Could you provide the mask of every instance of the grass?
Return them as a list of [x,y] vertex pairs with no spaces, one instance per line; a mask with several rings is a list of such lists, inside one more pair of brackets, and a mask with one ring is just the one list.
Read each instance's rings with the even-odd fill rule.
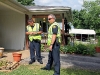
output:
[[[31,65],[22,65],[16,69],[10,72],[0,72],[0,75],[53,75],[54,71],[53,69],[49,71],[42,70],[39,68],[43,67],[43,65],[39,65],[33,64]],[[61,69],[60,73],[61,71],[61,74],[59,75],[100,75],[100,70],[99,72],[97,71],[86,70],[78,69],[74,69],[76,68],[72,69],[74,68],[69,68],[65,69]]]

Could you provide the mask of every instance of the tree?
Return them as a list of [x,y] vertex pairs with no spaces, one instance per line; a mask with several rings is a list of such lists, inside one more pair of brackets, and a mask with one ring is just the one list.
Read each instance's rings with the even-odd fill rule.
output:
[[100,13],[100,0],[95,0],[97,1],[93,1],[87,2],[88,1],[84,2],[84,5],[83,6],[85,10],[88,10],[86,11],[89,16],[87,17],[89,17],[88,22],[90,26],[90,28],[96,30],[98,32],[100,32],[100,28],[99,30],[100,26],[100,15],[99,17]]
[[79,11],[75,10],[73,10],[73,23],[74,27],[78,28],[87,29],[93,29],[97,32],[100,32],[100,0],[95,0],[97,1],[85,1],[83,5],[84,8]]
[[35,5],[34,1],[33,3],[34,0],[16,0],[19,2],[23,5]]
[[80,24],[79,15],[79,11],[77,10],[73,10],[73,24],[75,28],[80,28]]

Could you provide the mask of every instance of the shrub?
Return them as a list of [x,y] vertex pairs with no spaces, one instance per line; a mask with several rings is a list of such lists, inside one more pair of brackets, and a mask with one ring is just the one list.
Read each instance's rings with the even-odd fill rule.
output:
[[77,48],[76,48],[75,44],[74,46],[68,45],[66,49],[68,49],[66,51],[71,54],[74,53],[76,53]]
[[91,44],[87,45],[87,48],[89,52],[89,55],[94,56],[95,52],[96,54],[95,49],[95,44]]
[[98,36],[97,39],[98,39],[97,44],[96,46],[100,46],[100,36]]
[[60,51],[61,53],[64,52],[64,46],[60,46]]
[[41,44],[41,51],[44,52],[44,44]]
[[76,53],[79,54],[84,54],[85,53],[87,49],[86,45],[82,44],[80,44],[76,45],[77,48]]
[[61,49],[60,51],[64,53],[68,53],[72,54],[73,53],[77,54],[88,55],[93,56],[95,53],[95,45],[93,44],[83,45],[85,44],[76,44],[73,46],[69,45],[65,46],[61,46],[60,50]]

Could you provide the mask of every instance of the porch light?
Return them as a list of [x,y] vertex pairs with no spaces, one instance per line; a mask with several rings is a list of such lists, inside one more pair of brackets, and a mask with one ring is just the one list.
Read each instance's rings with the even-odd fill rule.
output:
[[43,22],[45,22],[45,18],[43,18]]

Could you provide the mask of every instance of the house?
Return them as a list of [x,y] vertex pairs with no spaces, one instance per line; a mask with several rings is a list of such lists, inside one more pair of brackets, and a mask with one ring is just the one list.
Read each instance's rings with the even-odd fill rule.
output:
[[90,40],[91,40],[90,37],[90,36],[94,37],[92,38],[95,39],[96,32],[94,30],[90,29],[71,29],[70,31],[69,29],[69,34],[73,34],[75,39],[80,39],[81,41]]
[[[47,15],[53,13],[51,14],[55,14],[57,18],[58,23],[59,22],[62,22],[63,24],[64,18],[65,17],[69,20],[67,21],[71,21],[72,20],[72,16],[71,9],[70,7],[58,6],[28,6],[26,7],[20,4],[14,0],[0,0],[0,47],[4,47],[6,49],[21,50],[25,49],[26,45],[26,41],[27,41],[25,33],[25,28],[27,24],[27,20],[32,17],[36,18],[37,23],[38,22],[43,21],[43,18],[47,19]],[[61,28],[64,28],[64,24],[63,27]],[[47,20],[46,21],[47,23]]]

